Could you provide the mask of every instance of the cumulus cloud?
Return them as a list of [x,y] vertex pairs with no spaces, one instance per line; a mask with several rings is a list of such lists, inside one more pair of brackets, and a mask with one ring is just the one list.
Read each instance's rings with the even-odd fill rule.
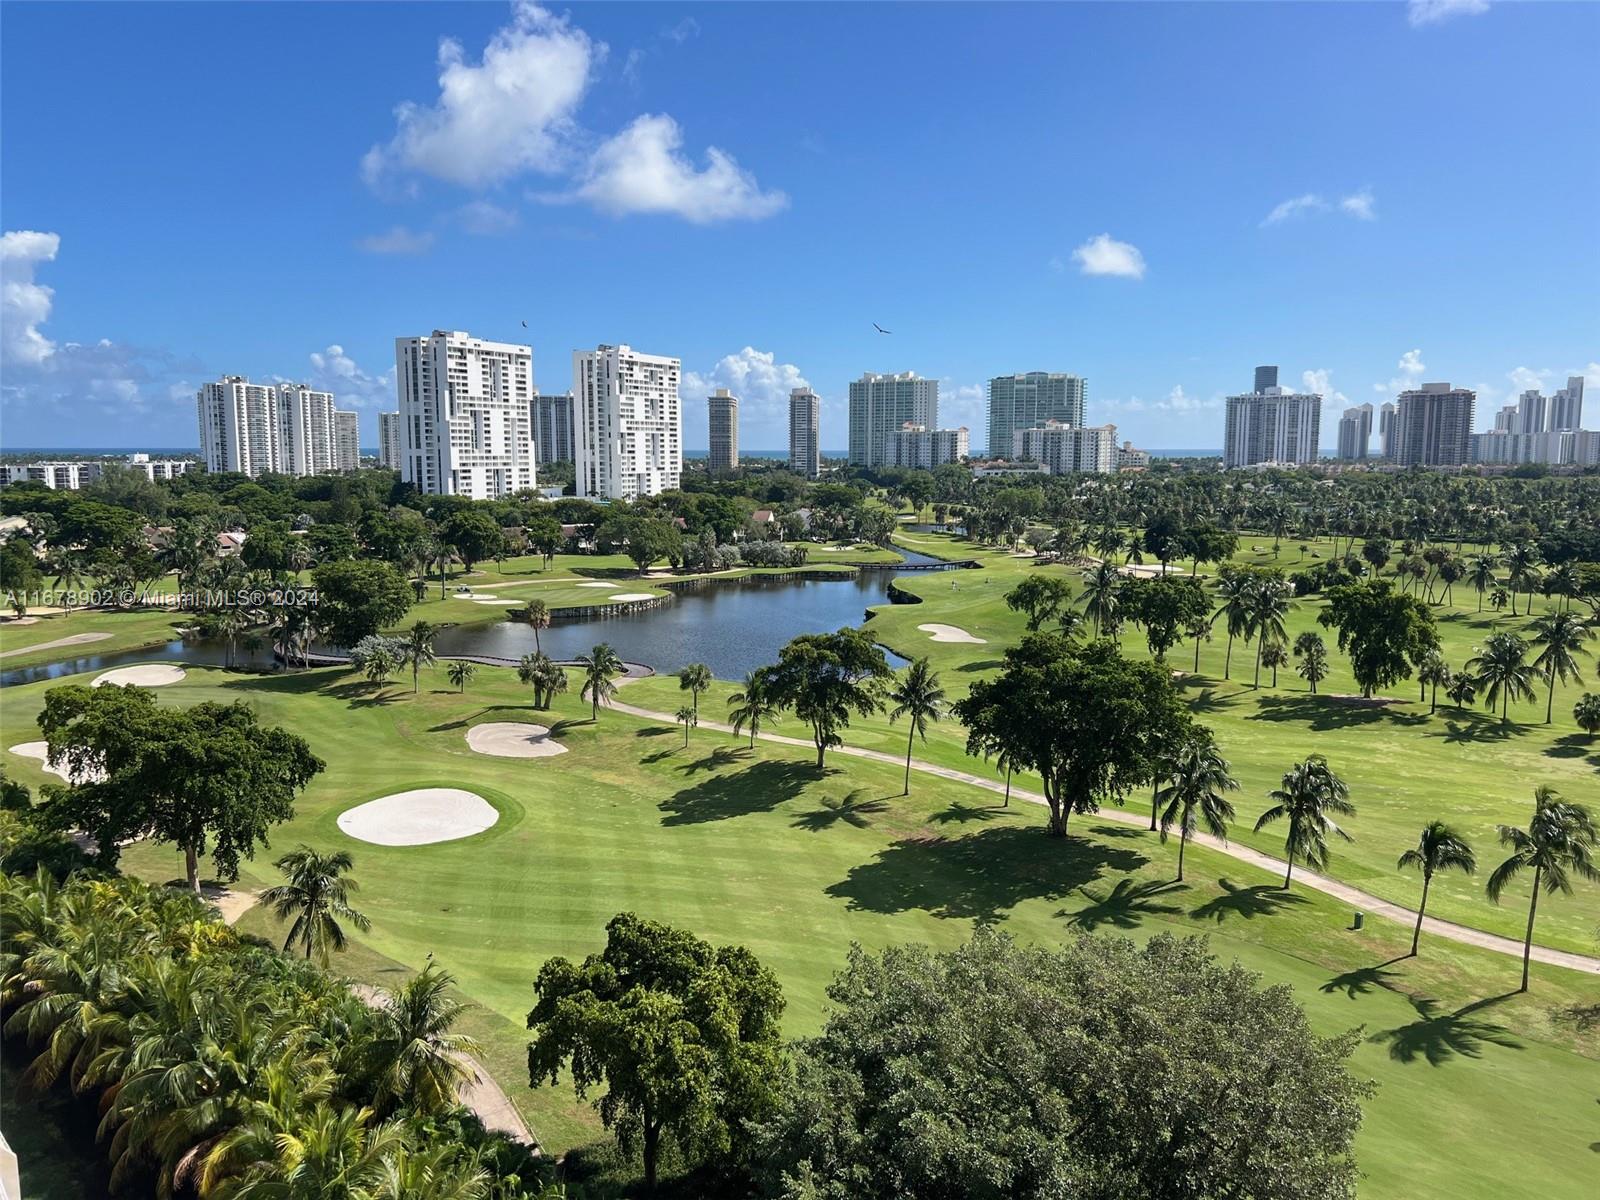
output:
[[54,290],[37,282],[35,276],[40,264],[55,261],[61,240],[57,234],[32,231],[9,231],[0,236],[0,306],[0,349],[8,365],[41,363],[55,353],[55,344],[38,329],[48,319],[53,303]]
[[427,252],[433,245],[436,236],[430,231],[413,231],[402,225],[395,225],[386,232],[364,238],[358,244],[361,249],[369,253],[388,255],[419,255]]
[[606,55],[606,46],[535,3],[515,3],[511,24],[495,31],[478,62],[469,62],[460,41],[446,37],[438,44],[439,98],[431,107],[405,101],[396,108],[397,131],[389,142],[373,146],[362,160],[362,173],[376,187],[397,173],[416,172],[466,187],[484,187],[529,170],[549,173],[563,168],[569,157],[574,115],[585,94],[595,64]]
[[1343,393],[1331,385],[1331,373],[1327,368],[1302,371],[1302,388],[1307,393],[1320,395],[1331,402],[1338,404],[1348,404],[1348,397]]
[[942,428],[968,427],[971,437],[971,446],[974,451],[982,451],[986,440],[987,422],[987,391],[982,383],[959,384],[950,378],[943,378],[940,383],[938,426]]
[[1480,15],[1489,9],[1489,0],[1409,0],[1407,14],[1409,23],[1414,29],[1446,21],[1458,16]]
[[670,213],[701,224],[731,219],[762,219],[786,207],[789,199],[780,191],[762,190],[753,175],[741,168],[731,155],[713,146],[706,151],[706,166],[700,169],[681,152],[683,136],[675,120],[666,114],[646,114],[635,119],[628,127],[602,144],[591,159],[576,194],[615,216],[637,213]]
[[724,356],[707,371],[684,370],[680,385],[688,445],[697,445],[706,432],[706,397],[717,388],[726,388],[740,399],[741,445],[755,449],[776,449],[787,445],[787,419],[790,390],[811,385],[796,364],[779,362],[775,353],[747,346],[737,352]]
[[332,392],[338,405],[343,408],[393,408],[397,402],[393,366],[378,374],[373,374],[361,368],[340,344],[332,344],[322,351],[309,354],[311,370],[305,382],[319,390]]
[[1379,383],[1373,385],[1375,391],[1382,393],[1395,393],[1416,387],[1426,370],[1426,365],[1422,362],[1420,349],[1412,349],[1403,353],[1397,364],[1398,375],[1390,379],[1387,384]]
[[1088,240],[1074,250],[1072,256],[1083,275],[1121,277],[1141,279],[1147,266],[1140,250],[1130,243],[1113,239],[1109,233],[1103,233]]

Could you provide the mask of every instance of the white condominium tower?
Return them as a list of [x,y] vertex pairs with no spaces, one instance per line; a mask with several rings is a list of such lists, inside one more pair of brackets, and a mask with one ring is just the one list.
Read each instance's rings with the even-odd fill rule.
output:
[[1036,427],[1019,429],[1014,432],[1011,453],[1015,459],[1039,462],[1052,475],[1080,473],[1113,474],[1120,468],[1120,453],[1116,444],[1117,428],[1112,424],[1095,427],[1076,426],[1048,419]]
[[335,411],[334,416],[335,433],[334,444],[334,469],[340,471],[356,471],[360,465],[359,434],[359,414],[353,411]]
[[573,409],[573,400],[570,392],[549,395],[535,394],[532,403],[533,433],[537,463],[543,464],[575,461]]
[[907,468],[929,470],[942,465],[957,463],[969,456],[969,432],[967,428],[931,430],[922,426],[907,424],[885,437],[885,465]]
[[738,415],[739,399],[725,388],[717,388],[708,398],[709,468],[710,473],[730,473],[738,468]]
[[1384,402],[1379,411],[1380,454],[1383,458],[1392,460],[1396,446],[1398,406],[1392,402]]
[[922,378],[911,372],[890,375],[869,373],[849,384],[849,415],[848,460],[852,466],[874,467],[888,465],[886,439],[907,424],[933,429],[938,425],[938,380]]
[[1399,393],[1394,461],[1403,466],[1459,466],[1469,461],[1476,392],[1453,387],[1448,383],[1425,383],[1419,388]]
[[1368,456],[1368,451],[1372,429],[1373,406],[1368,402],[1344,410],[1338,426],[1338,458],[1346,461],[1365,460]]
[[1550,401],[1549,420],[1548,428],[1553,431],[1577,430],[1582,428],[1581,421],[1585,376],[1569,376],[1566,388],[1556,391]]
[[1049,420],[1072,426],[1083,426],[1085,418],[1086,382],[1082,377],[1061,373],[1030,372],[993,378],[988,381],[988,454],[992,457],[1003,457],[1013,453],[1014,433],[1019,430],[1039,426]]
[[573,352],[576,496],[630,500],[678,488],[682,469],[682,421],[679,392],[680,359],[639,353],[626,345],[601,345],[594,350]]
[[261,474],[285,471],[278,408],[279,396],[276,386],[253,384],[241,376],[225,376],[219,381],[203,384],[197,393],[200,448],[209,473],[238,472],[253,477]]
[[400,423],[400,414],[396,412],[379,412],[379,462],[382,467],[396,470],[400,469],[402,457]]
[[789,466],[792,471],[807,478],[816,478],[820,473],[819,423],[820,399],[809,386],[791,389],[789,404]]
[[1267,366],[1255,368],[1256,391],[1227,398],[1224,451],[1224,466],[1230,468],[1269,463],[1288,465],[1314,463],[1318,457],[1321,395],[1293,393],[1275,385],[1277,367]]
[[476,499],[495,499],[537,486],[529,404],[534,394],[531,346],[481,340],[466,333],[436,330],[429,336],[396,338],[396,376],[399,401],[402,479],[426,494],[464,495]]
[[278,469],[288,474],[309,475],[347,469],[338,460],[336,410],[332,393],[313,389],[303,384],[280,384],[278,388],[277,410],[282,462]]

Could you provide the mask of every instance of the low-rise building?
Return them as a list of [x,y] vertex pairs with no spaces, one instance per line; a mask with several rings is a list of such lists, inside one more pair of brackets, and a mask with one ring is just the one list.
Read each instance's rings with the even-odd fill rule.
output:
[[1040,426],[1014,431],[1012,452],[1014,458],[1040,462],[1050,474],[1090,473],[1111,474],[1119,469],[1116,425],[1095,426],[1074,426],[1048,420]]
[[883,466],[930,470],[938,466],[959,462],[969,456],[969,430],[965,427],[954,429],[931,429],[914,423],[905,423],[899,429],[886,434],[883,444]]

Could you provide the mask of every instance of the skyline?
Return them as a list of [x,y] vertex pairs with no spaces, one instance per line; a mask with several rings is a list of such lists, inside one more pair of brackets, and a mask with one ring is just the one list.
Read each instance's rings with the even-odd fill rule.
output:
[[[312,383],[361,413],[361,442],[376,445],[377,412],[394,410],[393,339],[444,327],[533,346],[536,387],[567,391],[572,350],[605,342],[682,359],[685,444],[703,440],[709,391],[725,386],[741,398],[741,443],[762,450],[786,445],[788,389],[808,383],[822,396],[822,445],[844,448],[847,384],[865,372],[915,372],[941,381],[939,424],[984,432],[983,381],[1018,371],[1063,371],[1087,378],[1087,418],[1148,449],[1220,447],[1224,396],[1242,391],[1256,363],[1281,363],[1284,384],[1323,393],[1329,428],[1345,408],[1443,379],[1478,392],[1477,430],[1527,386],[1549,391],[1576,373],[1600,390],[1600,301],[1584,283],[1600,269],[1600,233],[1588,212],[1600,165],[1572,148],[1596,143],[1600,120],[1581,73],[1547,70],[1553,48],[1595,36],[1600,8],[1433,3],[1428,5],[805,9],[696,6],[279,6],[182,8],[9,6],[0,75],[7,188],[1,449],[189,446],[198,386],[225,373]],[[1017,38],[1093,47],[1065,78],[1008,72]],[[887,45],[906,57],[963,61],[930,87],[883,87],[874,66]],[[244,56],[278,84],[206,92],[199,65],[223,52]],[[1273,103],[1260,103],[1261,65],[1278,65]]]

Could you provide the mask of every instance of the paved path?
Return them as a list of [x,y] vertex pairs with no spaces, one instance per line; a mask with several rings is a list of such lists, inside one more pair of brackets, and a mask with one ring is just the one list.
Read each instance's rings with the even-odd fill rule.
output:
[[[1299,867],[1293,875],[1296,881],[1359,909],[1410,926],[1416,922],[1416,912],[1326,876]],[[1523,953],[1523,942],[1452,922],[1429,917],[1423,921],[1423,932],[1445,939],[1489,950],[1520,959]],[[1286,870],[1285,860],[1199,832],[1191,841],[1280,876]],[[1536,961],[1600,976],[1600,958],[1534,945],[1531,957]],[[1006,787],[999,781],[913,759],[913,770],[1003,794]],[[835,749],[832,753],[884,763],[903,769],[906,761],[901,757],[863,748],[846,746]],[[1103,807],[1093,818],[1148,829],[1148,818],[1133,813]],[[617,702],[612,705],[618,712],[675,725],[675,716]],[[758,739],[815,751],[813,741],[763,732]],[[1042,795],[1013,785],[1012,797],[1043,806],[1046,802]],[[733,733],[727,724],[702,720],[698,727]]]
[[113,636],[108,632],[87,632],[0,652],[0,658],[2,658],[48,650],[86,644],[109,639]]

